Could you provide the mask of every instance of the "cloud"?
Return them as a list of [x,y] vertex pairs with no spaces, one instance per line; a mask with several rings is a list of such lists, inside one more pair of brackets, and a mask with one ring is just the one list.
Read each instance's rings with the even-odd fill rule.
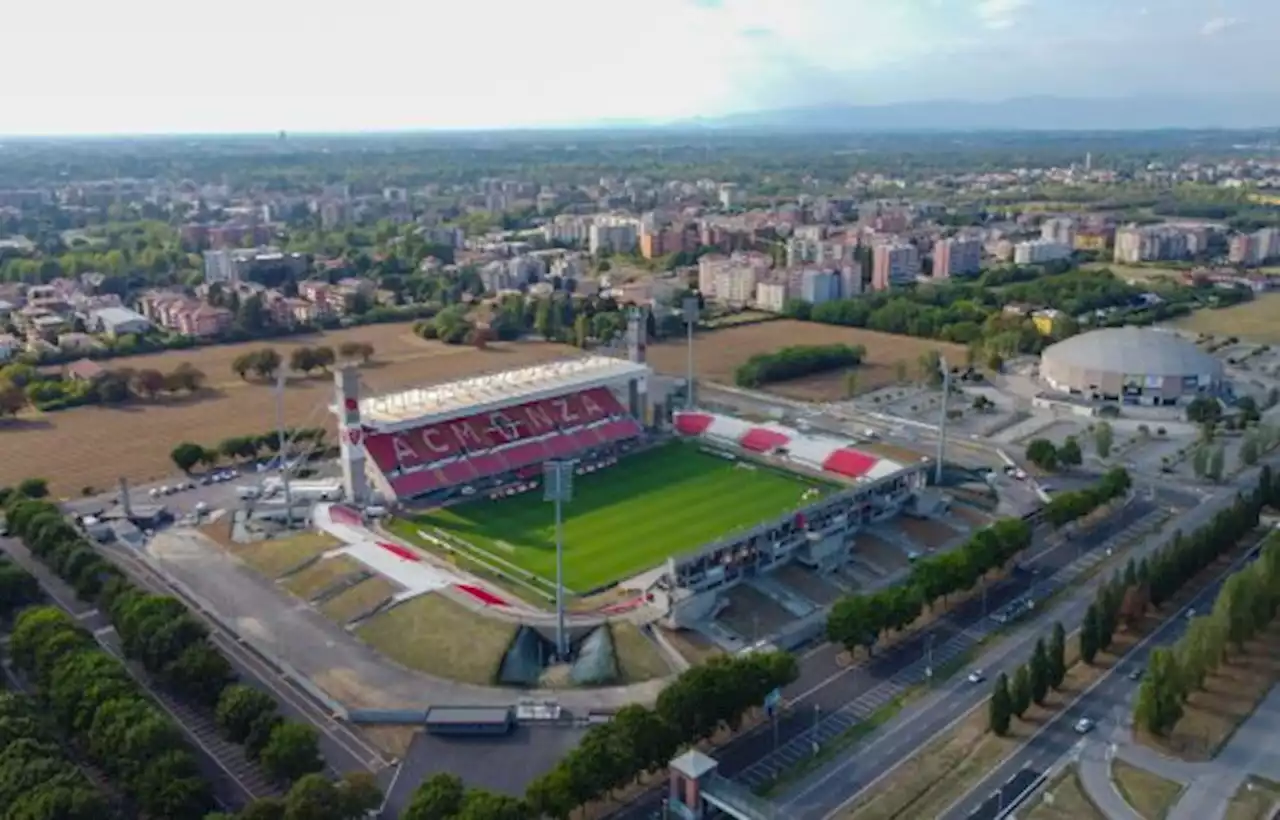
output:
[[1029,4],[1030,0],[979,0],[975,10],[978,17],[984,26],[990,29],[1003,29],[1011,27],[1015,24],[1018,13]]
[[690,0],[691,5],[697,8],[712,10],[719,9],[724,5],[724,0]]
[[1209,20],[1203,24],[1199,32],[1205,36],[1213,36],[1239,24],[1239,20],[1232,17],[1218,17]]

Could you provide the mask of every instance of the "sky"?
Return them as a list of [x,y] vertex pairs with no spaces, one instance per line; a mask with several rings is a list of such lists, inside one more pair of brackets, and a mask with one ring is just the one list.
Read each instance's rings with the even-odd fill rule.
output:
[[994,100],[1038,94],[1077,97],[1148,95],[1275,94],[1280,70],[1280,2],[1273,0],[625,0],[220,0],[216,3],[178,3],[162,0],[13,0],[4,13],[6,78],[0,81],[0,134],[204,133],[564,126],[611,120],[660,122],[746,111],[845,103],[870,104],[936,99]]

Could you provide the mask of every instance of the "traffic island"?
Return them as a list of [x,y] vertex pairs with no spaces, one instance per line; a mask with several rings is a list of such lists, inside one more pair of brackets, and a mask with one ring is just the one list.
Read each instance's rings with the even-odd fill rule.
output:
[[1071,766],[1060,773],[1048,784],[1038,799],[1034,800],[1031,809],[1024,816],[1026,820],[1109,820],[1106,816],[1089,798],[1081,782],[1076,768]]
[[1183,785],[1155,774],[1117,758],[1112,761],[1111,776],[1117,790],[1134,811],[1147,820],[1163,820],[1177,802],[1183,791]]

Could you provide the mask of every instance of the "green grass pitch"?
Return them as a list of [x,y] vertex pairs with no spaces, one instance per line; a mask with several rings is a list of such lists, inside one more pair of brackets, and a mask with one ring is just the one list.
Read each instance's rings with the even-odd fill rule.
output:
[[[813,500],[802,497],[809,488],[827,493],[833,486],[765,467],[740,463],[702,452],[694,446],[677,442],[624,458],[601,472],[575,477],[573,500],[564,507],[565,585],[581,594],[661,564],[667,557],[691,551],[712,540],[776,518]],[[555,576],[554,506],[544,501],[540,490],[494,501],[487,498],[462,503],[398,523],[401,535],[412,536],[415,530],[437,527],[551,581]]]

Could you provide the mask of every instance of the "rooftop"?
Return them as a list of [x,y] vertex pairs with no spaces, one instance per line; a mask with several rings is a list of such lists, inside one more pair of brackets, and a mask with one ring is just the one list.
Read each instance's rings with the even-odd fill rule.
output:
[[485,375],[361,400],[360,409],[362,420],[367,423],[392,425],[403,422],[432,419],[472,412],[485,405],[496,407],[553,396],[610,382],[648,376],[649,367],[626,360],[600,356],[587,356]]

